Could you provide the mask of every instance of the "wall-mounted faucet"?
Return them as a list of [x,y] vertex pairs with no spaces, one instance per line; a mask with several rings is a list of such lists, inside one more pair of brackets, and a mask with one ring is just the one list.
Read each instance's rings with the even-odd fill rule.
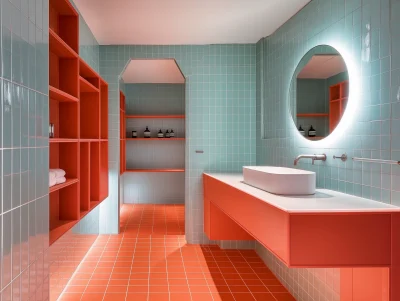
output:
[[296,157],[294,161],[294,165],[296,166],[299,161],[304,158],[312,159],[312,163],[314,166],[314,161],[318,160],[325,161],[326,161],[327,157],[326,154],[317,155],[313,154],[315,155],[300,155]]

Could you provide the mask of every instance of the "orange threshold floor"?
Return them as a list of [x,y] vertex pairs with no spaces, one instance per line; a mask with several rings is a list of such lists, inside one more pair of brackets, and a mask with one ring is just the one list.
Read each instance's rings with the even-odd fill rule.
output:
[[100,235],[59,299],[63,301],[74,301],[78,300],[91,301],[218,301],[295,301],[253,250],[222,250],[217,246],[203,245],[190,245],[186,243],[184,233],[184,206],[178,205],[124,205],[121,210],[121,235]]

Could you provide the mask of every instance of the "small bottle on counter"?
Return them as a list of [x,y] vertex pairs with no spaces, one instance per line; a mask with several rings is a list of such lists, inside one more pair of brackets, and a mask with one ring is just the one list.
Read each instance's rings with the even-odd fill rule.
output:
[[144,138],[151,138],[151,133],[149,129],[148,128],[147,126],[146,129],[144,132]]
[[314,129],[312,125],[311,126],[308,132],[308,136],[311,137],[316,137],[316,130]]
[[174,138],[175,136],[175,134],[173,130],[171,128],[170,134],[170,138]]
[[300,125],[298,130],[301,135],[304,136],[305,136],[305,132],[301,125]]
[[165,134],[165,138],[170,138],[170,134],[168,129]]
[[164,138],[164,135],[161,129],[160,129],[157,135],[158,138]]
[[55,124],[51,123],[49,125],[49,138],[54,138],[54,125]]
[[132,138],[137,138],[137,131],[133,130],[132,133]]

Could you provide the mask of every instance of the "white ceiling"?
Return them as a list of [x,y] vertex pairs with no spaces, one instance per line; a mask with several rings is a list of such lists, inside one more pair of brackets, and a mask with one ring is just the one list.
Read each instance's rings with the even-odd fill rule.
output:
[[261,38],[271,34],[295,14],[311,0],[75,0],[76,4],[98,41],[102,45],[132,44],[139,45],[172,45],[195,44],[254,43]]
[[340,55],[314,55],[311,59],[298,75],[297,78],[308,79],[326,79],[343,72],[347,71],[346,65],[343,59]]
[[185,81],[184,77],[180,71],[174,59],[154,59],[138,60],[134,59],[136,60],[131,60],[122,76],[124,82],[127,83],[184,83]]

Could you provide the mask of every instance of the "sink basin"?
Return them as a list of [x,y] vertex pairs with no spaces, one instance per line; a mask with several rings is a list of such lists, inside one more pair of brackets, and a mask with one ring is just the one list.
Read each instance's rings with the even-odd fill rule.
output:
[[275,194],[284,195],[310,195],[315,193],[316,187],[316,174],[313,172],[302,170],[282,167],[262,166],[244,166],[243,171],[244,183],[265,191]]

